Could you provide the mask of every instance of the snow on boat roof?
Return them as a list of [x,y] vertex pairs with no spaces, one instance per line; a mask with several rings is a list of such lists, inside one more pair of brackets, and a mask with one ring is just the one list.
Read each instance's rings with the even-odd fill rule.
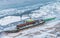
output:
[[11,23],[16,22],[21,20],[20,16],[9,16],[5,17],[1,19],[0,20],[0,25],[6,25]]

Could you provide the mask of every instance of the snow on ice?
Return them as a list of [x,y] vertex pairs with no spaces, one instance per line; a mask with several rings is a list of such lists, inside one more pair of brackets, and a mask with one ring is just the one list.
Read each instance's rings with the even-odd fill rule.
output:
[[[55,20],[50,22],[46,22],[46,23],[40,26],[35,27],[27,29],[17,33],[0,33],[1,38],[52,38],[56,38],[58,33],[53,34],[49,32],[55,31],[55,30],[54,26],[60,22],[60,20],[57,20],[58,19]],[[47,18],[48,16],[48,18],[51,17],[56,17],[59,19],[60,19],[60,18],[57,17],[59,17],[60,13],[60,3],[58,1],[57,3],[49,4],[45,6],[43,6],[38,10],[32,11],[33,13],[29,15],[32,17],[36,17],[34,18],[40,17],[42,17]],[[21,16],[8,16],[6,17],[5,17],[1,19],[0,20],[0,24],[2,25],[6,25],[10,23],[16,22],[21,20],[21,17],[23,19],[30,18],[28,16],[25,18],[24,17],[26,16],[19,17]],[[37,12],[38,12],[38,13],[37,14]],[[6,24],[6,22],[7,22],[7,23]],[[49,29],[50,28],[52,29]],[[2,36],[3,36],[4,37],[2,37]],[[46,17],[45,17],[45,16],[46,16]]]

